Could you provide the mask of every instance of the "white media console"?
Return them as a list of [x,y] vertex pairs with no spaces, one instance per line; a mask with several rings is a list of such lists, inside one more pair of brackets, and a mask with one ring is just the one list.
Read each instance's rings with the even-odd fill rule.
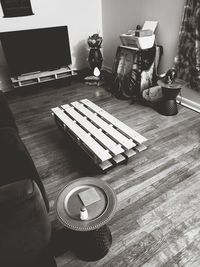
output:
[[54,80],[56,80],[64,78],[73,76],[77,74],[71,67],[63,67],[58,69],[49,71],[45,71],[39,72],[41,71],[29,73],[20,75],[16,77],[11,77],[12,85],[13,83],[14,88],[31,85],[35,84],[49,81]]

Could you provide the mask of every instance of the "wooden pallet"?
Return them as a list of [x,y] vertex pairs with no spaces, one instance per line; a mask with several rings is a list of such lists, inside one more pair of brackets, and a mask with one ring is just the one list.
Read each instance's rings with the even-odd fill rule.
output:
[[106,170],[111,167],[122,162],[126,162],[133,155],[146,149],[146,145],[141,144],[147,140],[147,139],[113,116],[89,100],[84,98],[83,100],[77,101],[58,107],[52,108],[52,114],[57,124],[73,138],[82,149],[84,149],[93,160],[102,170]]
[[40,72],[40,71],[32,73],[23,74],[19,76],[15,77],[11,77],[12,85],[13,83],[14,88],[31,85],[35,84],[49,81],[54,80],[60,79],[76,75],[76,72],[69,67],[62,67],[62,68],[50,71],[44,71]]

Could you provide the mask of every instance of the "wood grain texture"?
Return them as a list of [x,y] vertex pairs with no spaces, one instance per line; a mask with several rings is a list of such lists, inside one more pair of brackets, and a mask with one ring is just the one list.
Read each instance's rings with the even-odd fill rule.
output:
[[[157,266],[200,266],[200,139],[200,118],[199,114],[183,107],[179,106],[179,113],[175,116],[168,117],[158,114],[155,110],[137,103],[131,104],[130,101],[116,99],[106,89],[86,85],[81,83],[74,83],[68,86],[64,84],[43,85],[38,90],[25,93],[9,94],[9,100],[19,128],[19,132],[33,159],[46,189],[50,202],[51,210],[49,215],[55,233],[63,228],[55,217],[54,205],[58,192],[70,181],[83,176],[93,176],[108,182],[116,191],[118,200],[117,212],[109,224],[113,239],[112,247],[107,255],[102,259],[96,262],[85,262],[80,260],[69,250],[64,251],[56,257],[58,267],[73,266],[143,266],[148,267]],[[51,116],[51,108],[72,102],[83,98],[87,98],[115,116],[149,140],[145,144],[148,148],[132,157],[126,165],[119,165],[105,174],[99,173],[92,163],[78,147],[65,137],[55,124]]]

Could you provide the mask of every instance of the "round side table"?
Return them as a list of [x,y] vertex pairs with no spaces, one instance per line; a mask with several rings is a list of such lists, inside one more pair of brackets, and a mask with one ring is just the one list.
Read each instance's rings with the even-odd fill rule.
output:
[[176,102],[176,98],[180,91],[182,86],[182,81],[177,80],[170,84],[167,84],[161,80],[158,80],[158,85],[161,86],[162,89],[163,99],[157,103],[157,108],[159,112],[160,113],[167,116],[172,116],[177,114],[178,112],[177,104]]
[[[112,238],[110,230],[107,224],[115,213],[117,200],[114,190],[105,182],[99,179],[88,177],[83,177],[75,180],[66,185],[57,197],[55,208],[57,217],[62,224],[69,230],[71,231],[72,243],[72,249],[80,259],[90,261],[95,261],[100,259],[105,256],[108,252],[112,243]],[[81,209],[84,205],[87,211],[87,219],[82,220],[80,214]]]

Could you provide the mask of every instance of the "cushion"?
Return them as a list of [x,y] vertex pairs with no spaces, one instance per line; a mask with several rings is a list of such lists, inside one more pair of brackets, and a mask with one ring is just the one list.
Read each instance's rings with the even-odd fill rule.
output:
[[142,93],[143,100],[147,100],[145,101],[152,103],[157,102],[163,99],[162,88],[159,86],[155,86],[144,90]]

